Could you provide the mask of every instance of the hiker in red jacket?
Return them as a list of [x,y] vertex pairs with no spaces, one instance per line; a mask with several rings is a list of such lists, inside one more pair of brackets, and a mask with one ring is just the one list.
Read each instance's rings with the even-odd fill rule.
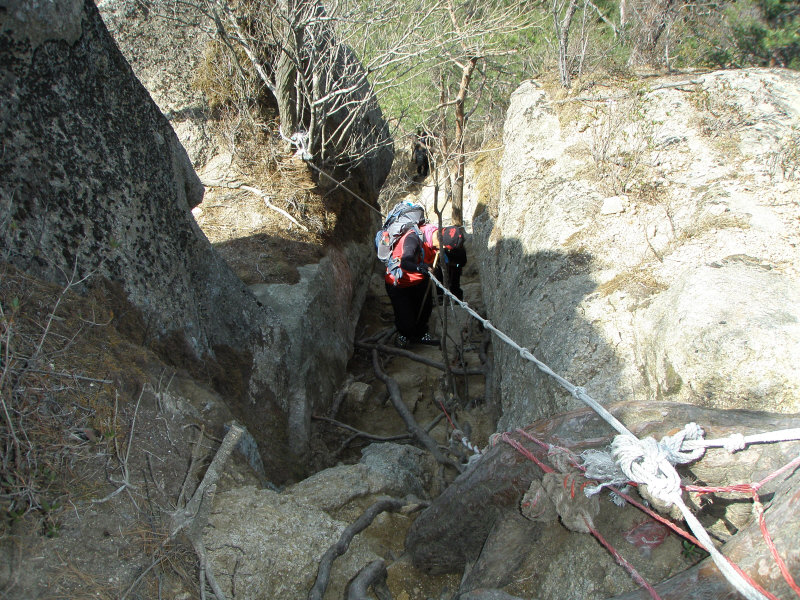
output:
[[410,228],[394,245],[385,277],[385,286],[393,307],[396,327],[399,332],[394,343],[400,347],[405,347],[411,342],[438,345],[438,340],[434,340],[428,332],[428,321],[432,311],[432,294],[428,287],[429,283],[428,272],[432,266],[435,254],[432,247],[426,246],[416,230]]
[[[438,226],[432,224],[426,224],[421,227],[424,247],[435,253],[444,250],[436,263],[433,273],[437,280],[447,283],[447,287],[459,300],[463,300],[463,291],[460,285],[461,272],[467,261],[466,251],[464,247],[465,235],[463,228],[459,226],[443,226],[440,234]],[[442,273],[443,267],[447,269],[448,279],[444,281]],[[442,298],[442,291],[437,287],[440,303]]]

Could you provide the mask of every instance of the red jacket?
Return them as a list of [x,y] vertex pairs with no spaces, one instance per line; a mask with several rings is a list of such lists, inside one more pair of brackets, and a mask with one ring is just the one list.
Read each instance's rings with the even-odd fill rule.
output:
[[418,270],[421,264],[432,265],[435,253],[431,247],[424,244],[415,230],[411,229],[398,240],[394,246],[385,276],[386,284],[407,287],[420,284],[426,280],[426,272]]

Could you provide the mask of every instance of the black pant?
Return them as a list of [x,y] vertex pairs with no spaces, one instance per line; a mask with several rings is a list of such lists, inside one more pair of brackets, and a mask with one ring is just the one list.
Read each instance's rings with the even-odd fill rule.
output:
[[429,161],[427,151],[423,148],[418,147],[414,151],[414,161],[416,165],[417,169],[417,174],[423,177],[427,177],[429,170]]
[[419,340],[428,331],[428,322],[433,308],[432,299],[433,293],[429,288],[430,282],[427,278],[419,284],[406,287],[400,287],[386,284],[387,293],[392,303],[395,319],[395,325],[399,333],[412,340]]
[[[460,285],[461,272],[467,261],[466,252],[463,248],[457,248],[452,250],[446,251],[446,258],[445,262],[448,270],[448,290],[454,294],[459,300],[463,300],[463,291]],[[441,261],[434,271],[434,276],[444,283],[441,265]],[[443,294],[437,286],[438,295],[441,297]]]

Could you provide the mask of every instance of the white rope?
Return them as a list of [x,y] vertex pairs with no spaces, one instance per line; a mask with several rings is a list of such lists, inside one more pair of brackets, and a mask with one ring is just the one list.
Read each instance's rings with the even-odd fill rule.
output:
[[[689,423],[679,432],[671,436],[664,436],[659,443],[649,437],[639,441],[634,435],[617,436],[611,444],[611,451],[589,450],[582,453],[583,463],[587,477],[601,482],[598,486],[586,487],[584,491],[587,496],[598,494],[605,487],[622,485],[632,480],[638,481],[642,478],[657,475],[665,461],[671,466],[667,470],[675,473],[674,477],[670,475],[671,480],[678,477],[671,465],[684,464],[698,460],[704,453],[704,447],[689,447],[693,443],[702,439],[704,432],[696,423]],[[623,467],[641,458],[645,466]],[[639,471],[646,467],[650,472]],[[635,473],[629,472],[633,468]]]
[[[588,395],[584,389],[573,385],[536,358],[529,350],[520,346],[449,291],[429,272],[431,279],[442,291],[506,343],[516,349],[522,357],[532,362],[543,372],[551,376],[575,397],[587,404],[621,434],[614,438],[610,460],[600,452],[593,453],[593,467],[599,468],[602,461],[602,470],[609,470],[617,483],[632,481],[646,485],[653,496],[668,505],[675,503],[697,539],[703,544],[720,571],[730,584],[748,600],[766,600],[765,596],[744,579],[715,547],[710,537],[701,524],[686,506],[681,497],[680,478],[673,465],[693,461],[703,455],[705,446],[696,444],[703,436],[703,430],[694,423],[687,424],[682,431],[662,439],[660,443],[651,438],[640,440],[634,435],[608,411]],[[594,488],[596,494],[606,483]],[[617,471],[621,471],[623,477],[617,476]],[[592,477],[587,467],[587,477]]]
[[589,396],[584,388],[575,386],[552,370],[544,363],[539,360],[526,348],[520,346],[504,333],[492,325],[490,321],[483,319],[480,315],[470,308],[468,304],[460,300],[448,290],[442,284],[433,274],[429,272],[431,280],[449,297],[482,323],[484,327],[494,332],[499,338],[518,351],[521,357],[533,362],[541,371],[553,378],[572,395],[589,406],[599,414],[604,420],[621,434],[633,436],[631,432],[615,417],[595,400]]
[[481,454],[481,449],[472,443],[462,430],[458,429],[454,429],[451,436],[459,440],[463,446],[475,454]]
[[800,440],[800,428],[794,428],[745,436],[737,433],[724,438],[709,440],[694,440],[686,443],[688,448],[693,448],[724,447],[728,452],[733,453],[739,450],[745,449],[748,445],[756,443],[772,443],[788,441],[796,441]]

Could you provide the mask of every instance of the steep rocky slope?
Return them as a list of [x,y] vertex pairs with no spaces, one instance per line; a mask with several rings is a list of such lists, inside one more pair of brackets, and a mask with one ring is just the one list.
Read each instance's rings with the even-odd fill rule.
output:
[[[791,413],[800,410],[797,364],[800,339],[798,224],[800,217],[797,146],[800,123],[800,75],[781,70],[745,70],[656,79],[639,85],[595,88],[572,97],[551,93],[530,81],[514,93],[505,128],[500,189],[471,199],[480,206],[473,217],[488,310],[494,322],[548,365],[603,403],[625,400],[668,400],[722,408],[743,408]],[[579,404],[550,380],[520,360],[515,350],[498,347],[498,392],[503,399],[502,427],[520,426]]]
[[[20,443],[35,432],[55,450],[29,471],[43,487],[3,480],[3,510],[23,494],[31,497],[30,515],[6,510],[0,542],[2,593],[22,597],[197,597],[197,565],[215,572],[226,597],[306,597],[323,553],[372,501],[385,494],[405,498],[403,510],[381,516],[336,565],[326,598],[341,597],[349,578],[369,560],[386,561],[393,596],[404,599],[603,598],[637,587],[591,537],[568,530],[556,519],[534,524],[521,517],[523,494],[542,475],[508,446],[488,444],[496,415],[475,378],[463,378],[462,399],[444,396],[438,367],[407,362],[394,350],[363,347],[355,382],[338,390],[354,337],[385,329],[380,313],[388,309],[367,243],[330,247],[259,280],[261,266],[232,273],[236,251],[223,262],[190,215],[211,228],[215,211],[249,217],[240,234],[263,242],[265,213],[291,229],[262,206],[231,193],[201,204],[197,180],[169,125],[108,39],[91,1],[16,5],[0,15],[6,72],[1,133],[17,150],[3,166],[3,237],[8,259],[31,273],[2,270],[3,341],[15,353],[3,363],[3,442],[20,465]],[[638,432],[664,434],[682,426],[676,416],[692,416],[720,434],[739,425],[748,432],[797,424],[796,376],[789,363],[796,351],[797,81],[789,72],[751,71],[654,81],[650,93],[623,87],[594,97],[555,97],[529,82],[513,96],[497,193],[480,171],[473,180],[471,268],[480,265],[483,295],[473,282],[466,299],[500,327],[605,403],[626,398],[614,411]],[[586,411],[559,414],[577,403],[499,342],[495,397],[504,404],[500,430],[522,426],[548,440],[580,449],[606,444],[609,428]],[[682,594],[698,580],[729,593],[707,561],[682,572],[700,553],[661,532],[654,559],[626,537],[644,522],[608,504],[597,521],[650,578],[685,573],[667,592]],[[370,372],[374,360],[400,382],[408,410],[430,426],[437,443],[466,459],[459,437],[439,413],[440,401],[487,453],[449,487],[456,468],[443,468],[406,441],[405,428]],[[781,595],[787,588],[741,499],[718,497],[716,505],[696,502],[704,520],[764,584]],[[786,442],[772,451],[749,450],[728,461],[721,449],[683,474],[720,485],[765,476],[798,450]],[[210,491],[187,540],[175,535],[175,523],[236,415],[254,428]],[[797,568],[797,523],[780,528],[796,497],[797,471],[771,483],[767,523],[792,571]],[[296,459],[313,443],[335,458],[348,448],[344,462],[284,489],[274,483],[309,467]],[[477,369],[481,334],[472,319],[461,315],[450,323],[471,354],[448,357]],[[353,452],[343,426],[319,418],[335,395],[343,402],[335,416],[360,429],[359,438],[384,440]],[[77,256],[80,268],[101,274],[112,284],[87,290],[64,282]],[[176,344],[137,345],[150,336],[169,340],[172,333],[199,332],[179,358]],[[66,478],[68,491],[53,501],[52,478]],[[775,413],[719,412],[730,407],[771,408]],[[220,346],[258,353],[251,364]],[[199,365],[189,360],[192,349],[214,353]],[[358,327],[356,316],[366,296],[371,311]],[[708,405],[655,404],[662,398]],[[33,273],[55,279],[60,286],[34,280]],[[423,359],[438,360],[436,349],[425,348]],[[231,402],[242,390],[252,403]],[[207,161],[218,175],[223,161]]]

